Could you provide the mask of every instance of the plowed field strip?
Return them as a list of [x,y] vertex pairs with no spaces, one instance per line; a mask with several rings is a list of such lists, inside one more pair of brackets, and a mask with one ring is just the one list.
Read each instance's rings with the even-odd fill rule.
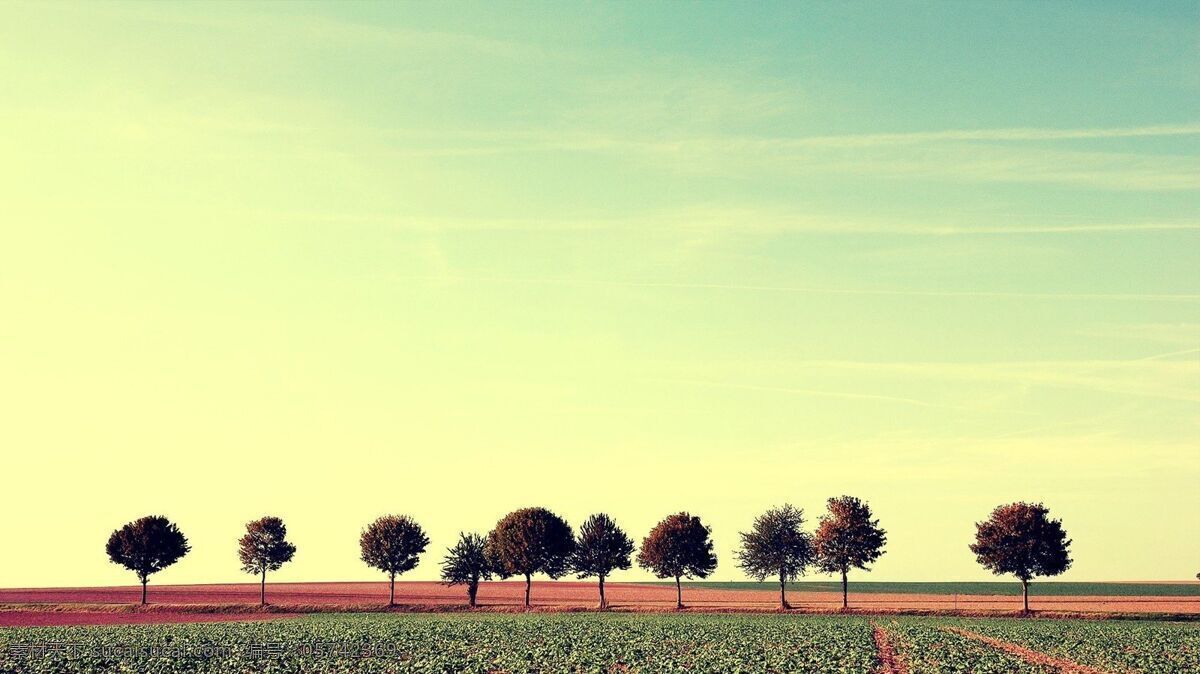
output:
[[880,663],[874,674],[908,674],[908,669],[903,659],[897,652],[890,636],[885,629],[876,623],[872,622],[873,634]]
[[976,633],[961,628],[951,627],[943,627],[943,629],[967,638],[973,639],[1023,659],[1030,663],[1055,668],[1064,674],[1109,674],[1103,670],[1079,664],[1067,659],[1056,657],[1027,648],[1014,643]]

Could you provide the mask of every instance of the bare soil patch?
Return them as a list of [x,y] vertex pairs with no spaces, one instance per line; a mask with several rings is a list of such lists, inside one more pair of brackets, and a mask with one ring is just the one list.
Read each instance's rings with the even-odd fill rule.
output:
[[151,624],[271,620],[298,616],[298,613],[205,613],[162,611],[133,612],[93,611],[0,611],[0,627],[62,626],[75,625],[104,625]]
[[[107,612],[144,613],[158,611],[184,615],[378,611],[433,612],[466,610],[466,588],[445,586],[434,581],[400,582],[396,585],[397,608],[387,609],[388,586],[385,582],[277,583],[267,585],[267,609],[258,608],[258,585],[253,583],[199,585],[150,585],[150,607],[140,608],[140,586],[73,588],[0,589],[0,612],[102,613]],[[1020,612],[1019,597],[981,595],[865,594],[851,594],[851,614],[888,614],[1014,616]],[[1200,597],[1038,597],[1033,607],[1044,617],[1103,617],[1141,615],[1200,619]],[[777,594],[771,590],[688,587],[684,589],[685,612],[779,612]],[[550,612],[594,610],[599,598],[595,583],[568,581],[535,581],[532,593],[534,611]],[[608,583],[606,592],[613,611],[674,612],[676,590],[668,584]],[[479,591],[480,611],[523,612],[524,582],[518,581],[483,582]],[[788,599],[797,613],[842,613],[840,592],[791,592]],[[0,618],[0,624],[10,624],[17,618]]]
[[874,674],[908,674],[908,669],[906,664],[898,653],[890,636],[885,629],[876,623],[872,622],[874,640],[877,648],[877,656],[880,663]]
[[1003,640],[983,635],[960,628],[944,627],[948,631],[984,643],[1034,664],[1055,668],[1064,674],[1108,674],[1102,670],[1082,665],[1066,659],[1052,656]]

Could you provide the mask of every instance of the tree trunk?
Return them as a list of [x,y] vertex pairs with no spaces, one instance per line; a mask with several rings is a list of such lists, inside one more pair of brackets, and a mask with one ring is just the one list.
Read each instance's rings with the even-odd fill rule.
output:
[[675,578],[677,589],[677,610],[683,608],[681,591],[681,587],[680,576],[675,576]]
[[394,606],[394,591],[395,575],[396,575],[393,571],[390,575],[390,580],[389,603],[389,607]]
[[474,608],[477,606],[477,601],[478,581],[468,582],[469,607]]
[[786,583],[785,576],[781,571],[780,576],[780,594],[781,608],[786,610],[791,608],[787,601],[785,587],[786,589]]
[[260,590],[260,606],[265,606],[265,588],[266,570],[265,565],[262,571]]
[[602,574],[598,576],[599,580],[599,600],[600,598],[599,608],[603,609],[607,608],[607,604],[605,596],[605,590],[604,586],[605,578]]
[[141,599],[141,604],[146,606],[147,602],[147,586],[148,578],[142,578],[141,581],[142,586]]
[[1028,580],[1024,579],[1021,579],[1023,594],[1023,598],[1024,612],[1029,613],[1030,609],[1029,609],[1028,586]]
[[842,573],[843,606],[843,609],[848,609],[848,585],[847,578],[848,570],[844,569],[843,568]]
[[525,606],[526,608],[530,607],[531,583],[531,574],[528,573],[524,575],[526,579],[525,596]]

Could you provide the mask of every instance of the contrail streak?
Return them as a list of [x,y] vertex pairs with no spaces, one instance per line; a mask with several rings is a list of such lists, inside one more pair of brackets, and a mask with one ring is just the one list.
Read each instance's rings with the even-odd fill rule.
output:
[[702,380],[680,379],[649,379],[653,381],[719,388],[727,388],[756,391],[784,393],[791,394],[857,400],[868,400],[907,404],[921,407],[947,409],[968,410],[972,408],[939,404],[911,398],[873,394],[834,391],[800,388],[763,386]]
[[1200,294],[1079,293],[1047,293],[992,291],[951,291],[892,289],[856,289],[801,286],[784,286],[740,284],[657,282],[622,281],[618,280],[450,276],[435,277],[418,276],[410,279],[438,282],[505,283],[513,284],[601,286],[676,289],[698,289],[844,295],[1017,299],[1084,300],[1183,302],[1200,301]]

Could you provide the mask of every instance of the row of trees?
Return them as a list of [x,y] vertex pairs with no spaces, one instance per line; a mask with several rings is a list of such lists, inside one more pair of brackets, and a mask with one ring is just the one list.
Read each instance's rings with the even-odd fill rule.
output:
[[[521,576],[525,579],[524,605],[530,606],[533,575],[541,573],[555,580],[569,574],[598,580],[599,606],[606,609],[605,582],[615,571],[632,568],[634,541],[605,513],[589,516],[576,534],[564,519],[542,507],[520,509],[503,517],[487,535],[463,532],[442,560],[441,579],[446,585],[466,585],[469,606],[475,607],[480,581]],[[788,504],[771,509],[756,518],[750,530],[740,533],[741,544],[736,553],[739,568],[760,582],[771,578],[779,581],[781,607],[790,609],[785,586],[811,570],[840,575],[844,607],[848,607],[848,573],[854,569],[865,570],[884,553],[886,534],[866,503],[852,496],[831,497],[814,533],[806,531],[803,511]],[[986,521],[977,523],[976,541],[969,546],[981,564],[998,575],[1013,574],[1022,582],[1024,606],[1028,612],[1028,584],[1034,577],[1059,575],[1072,564],[1065,531],[1042,504],[1016,503],[997,507]],[[637,564],[662,579],[673,579],[677,590],[677,607],[682,608],[682,579],[708,578],[717,567],[710,530],[698,517],[682,511],[664,518],[643,539],[636,555]],[[164,517],[148,515],[113,532],[106,547],[111,560],[137,573],[145,605],[148,577],[176,562],[191,550],[183,533]],[[361,559],[389,578],[389,605],[394,605],[395,577],[415,568],[430,542],[422,527],[407,515],[386,515],[369,524],[360,535]],[[266,576],[293,558],[297,548],[287,540],[287,528],[279,518],[267,516],[249,523],[237,549],[243,571],[260,577],[260,603],[266,604]]]

